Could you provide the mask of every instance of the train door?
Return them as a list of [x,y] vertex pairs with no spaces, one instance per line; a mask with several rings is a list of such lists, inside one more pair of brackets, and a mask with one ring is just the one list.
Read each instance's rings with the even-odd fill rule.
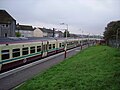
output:
[[43,51],[42,57],[46,57],[47,56],[48,46],[48,42],[47,41],[43,41],[42,46],[42,53]]

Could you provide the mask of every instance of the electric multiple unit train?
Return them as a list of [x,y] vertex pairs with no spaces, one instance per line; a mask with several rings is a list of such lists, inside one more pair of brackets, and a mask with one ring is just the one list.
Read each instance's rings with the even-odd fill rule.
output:
[[90,44],[94,44],[98,41],[94,38],[89,39],[87,38],[66,38],[68,39],[62,38],[26,38],[22,37],[20,38],[14,37],[10,37],[8,38],[0,38],[0,72],[3,72],[9,70],[13,68],[18,67],[25,64],[36,61],[37,60],[41,60],[39,59],[44,58],[51,55],[62,52],[65,50],[68,50],[73,48]]

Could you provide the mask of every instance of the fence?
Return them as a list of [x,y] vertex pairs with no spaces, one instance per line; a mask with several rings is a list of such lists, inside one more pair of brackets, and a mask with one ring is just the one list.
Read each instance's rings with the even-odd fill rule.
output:
[[115,48],[120,48],[120,40],[115,41],[117,40],[114,39],[110,39],[112,40],[109,40],[108,44],[110,45],[108,46],[117,47]]

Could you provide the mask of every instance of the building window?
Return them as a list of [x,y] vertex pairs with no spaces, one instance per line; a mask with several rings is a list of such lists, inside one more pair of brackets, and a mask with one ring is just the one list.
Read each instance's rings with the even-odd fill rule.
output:
[[6,24],[6,27],[8,27],[8,24]]
[[9,59],[10,57],[9,50],[2,50],[1,52],[2,60]]
[[13,57],[17,57],[20,56],[20,49],[14,49],[12,50],[13,54]]
[[5,33],[4,36],[7,37],[7,33]]
[[6,25],[1,25],[4,27]]

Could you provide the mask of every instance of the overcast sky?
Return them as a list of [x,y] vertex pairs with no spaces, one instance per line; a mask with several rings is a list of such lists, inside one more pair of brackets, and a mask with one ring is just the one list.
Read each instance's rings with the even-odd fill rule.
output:
[[120,0],[0,0],[0,9],[3,9],[7,11],[16,19],[17,23],[31,25],[40,27],[53,28],[53,27],[56,28],[63,29],[67,27],[65,25],[63,26],[59,24],[64,22],[69,25],[69,31],[76,34],[76,33],[80,33],[83,31],[86,35],[87,33],[94,34],[103,34],[105,26],[111,21],[120,20]]

